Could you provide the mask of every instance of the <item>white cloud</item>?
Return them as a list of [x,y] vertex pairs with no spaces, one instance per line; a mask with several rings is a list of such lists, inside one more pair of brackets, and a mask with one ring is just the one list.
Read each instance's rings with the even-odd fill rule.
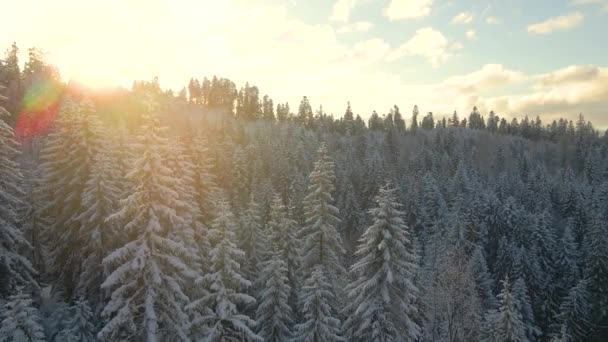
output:
[[451,21],[454,24],[470,24],[473,20],[473,14],[469,12],[461,12],[452,18]]
[[355,6],[355,0],[337,0],[333,6],[332,13],[329,19],[332,21],[338,21],[347,22],[349,19],[351,9]]
[[428,15],[431,11],[433,0],[390,0],[388,7],[384,10],[384,15],[391,21],[402,19],[423,17]]
[[352,24],[345,25],[339,28],[336,32],[341,34],[345,33],[356,32],[364,32],[368,31],[373,27],[373,23],[364,21],[360,21]]
[[[550,73],[533,77],[539,81],[533,86],[534,90],[524,95],[505,95],[485,100],[486,104],[506,113],[543,115],[545,119],[559,116],[572,117],[581,112],[600,127],[608,126],[605,116],[605,109],[608,105],[608,68],[584,66],[571,66]],[[596,70],[590,73],[591,69]]]
[[529,79],[524,73],[506,69],[503,65],[497,64],[485,64],[480,70],[472,72],[468,74],[452,76],[438,84],[436,88],[444,92],[455,94],[460,94],[480,91],[485,90],[485,91],[503,87],[509,85],[523,82]]
[[472,40],[476,38],[476,31],[472,29],[466,31],[466,35],[469,40]]
[[495,24],[499,24],[501,21],[501,19],[497,17],[493,16],[488,16],[485,20],[487,24],[493,25]]
[[[605,109],[608,105],[608,68],[604,67],[575,65],[538,75],[527,75],[521,72],[510,70],[499,64],[487,64],[477,71],[468,74],[453,76],[437,84],[431,86],[426,91],[429,95],[421,97],[423,106],[431,106],[431,110],[448,113],[453,110],[468,112],[475,104],[483,114],[493,110],[502,116],[519,117],[524,115],[535,116],[540,114],[545,122],[557,117],[575,117],[580,111],[600,127],[608,127],[608,122],[605,116]],[[522,85],[528,89],[522,94],[509,93],[508,87],[515,84]],[[486,96],[489,91],[495,95]],[[442,94],[435,97],[431,94]]]
[[[608,120],[605,116],[605,110],[608,106],[608,67],[586,66],[571,66],[544,74],[535,75],[509,69],[499,64],[488,64],[475,71],[465,74],[452,76],[440,82],[428,84],[417,84],[409,83],[392,74],[377,73],[365,75],[357,75],[353,82],[364,82],[365,88],[358,88],[352,82],[344,84],[342,103],[350,98],[354,110],[365,117],[374,109],[381,109],[392,104],[397,104],[402,108],[402,112],[408,112],[416,103],[422,112],[433,111],[439,118],[456,110],[460,113],[467,113],[476,105],[485,116],[491,109],[504,118],[540,115],[545,123],[557,117],[575,118],[580,111],[598,127],[608,128]],[[522,93],[514,93],[510,90],[513,85],[527,89]],[[343,112],[343,103],[336,106],[338,115]],[[370,97],[375,100],[370,103],[363,100]]]
[[[377,75],[373,79],[365,79],[369,87],[377,86],[387,91],[373,94],[379,99],[375,104],[396,103],[406,112],[416,103],[419,107],[421,112],[432,111],[439,117],[446,115],[456,110],[460,113],[468,113],[475,105],[484,115],[493,110],[502,117],[521,117],[525,115],[533,116],[540,115],[545,123],[549,123],[551,119],[558,117],[575,118],[580,111],[598,127],[608,128],[608,120],[605,116],[605,110],[608,106],[608,67],[586,66],[572,66],[539,75],[530,75],[517,71],[511,70],[500,64],[488,64],[473,72],[450,77],[441,82],[430,84],[413,84],[404,82],[398,77],[390,75]],[[509,88],[515,84],[527,90],[522,93],[513,93]],[[358,112],[362,104],[355,104],[353,108]]]
[[449,57],[448,46],[448,40],[441,32],[430,27],[426,27],[417,30],[415,35],[405,43],[395,50],[390,53],[388,57],[389,62],[395,60],[405,55],[420,56],[426,58],[434,67],[438,67],[442,63],[446,61]]
[[582,13],[577,12],[562,16],[554,17],[550,18],[540,23],[532,24],[528,26],[528,32],[539,34],[543,34],[550,33],[557,30],[565,30],[574,27],[578,25],[583,21],[584,17]]
[[587,81],[587,80],[594,79],[600,75],[602,69],[596,66],[588,65],[575,65],[537,76],[538,84],[539,87],[549,87],[557,85],[561,85]]

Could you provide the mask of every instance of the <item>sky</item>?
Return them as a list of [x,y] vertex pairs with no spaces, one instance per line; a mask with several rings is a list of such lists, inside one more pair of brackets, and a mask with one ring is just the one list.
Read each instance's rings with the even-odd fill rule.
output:
[[204,0],[108,0],[104,1],[56,0],[0,0],[3,16],[0,22],[0,47],[8,47],[15,40],[25,56],[28,47],[37,46],[48,53],[47,59],[58,67],[65,81],[73,79],[95,87],[130,86],[134,80],[149,80],[158,75],[162,87],[178,90],[187,85],[190,78],[216,75],[231,79],[240,87],[247,81],[258,86],[262,95],[267,94],[276,102],[289,102],[293,111],[305,94],[315,109],[321,104],[326,112],[342,116],[349,100],[354,112],[367,119],[373,110],[383,114],[396,104],[406,116],[416,104],[423,113],[432,111],[438,118],[457,110],[463,118],[476,105],[483,115],[492,110],[503,117],[541,116],[545,121],[561,116],[574,118],[581,112],[599,128],[608,128],[608,0],[282,0],[253,1],[243,0],[208,1]]

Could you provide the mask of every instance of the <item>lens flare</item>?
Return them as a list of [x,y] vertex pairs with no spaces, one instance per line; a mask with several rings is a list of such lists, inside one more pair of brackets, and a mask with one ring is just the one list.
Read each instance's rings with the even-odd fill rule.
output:
[[15,128],[16,137],[22,140],[30,139],[38,135],[49,127],[55,118],[58,112],[61,92],[61,87],[56,81],[48,79],[35,80],[30,87],[26,90],[22,104],[22,109],[17,118]]

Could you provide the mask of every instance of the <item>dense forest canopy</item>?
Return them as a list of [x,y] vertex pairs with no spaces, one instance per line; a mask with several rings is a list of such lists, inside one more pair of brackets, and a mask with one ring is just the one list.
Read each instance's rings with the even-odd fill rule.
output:
[[508,119],[492,112],[440,116],[392,106],[385,114],[372,113],[366,121],[347,104],[344,115],[335,117],[313,107],[305,95],[298,106],[275,102],[252,84],[239,88],[227,78],[194,78],[178,93],[162,90],[157,79],[134,82],[132,89],[92,91],[74,83],[64,84],[39,49],[29,49],[29,60],[20,68],[17,45],[10,47],[0,65],[1,106],[0,135],[0,341],[140,341],[603,341],[608,335],[608,142],[581,114],[576,121],[562,119],[543,124],[540,118]]

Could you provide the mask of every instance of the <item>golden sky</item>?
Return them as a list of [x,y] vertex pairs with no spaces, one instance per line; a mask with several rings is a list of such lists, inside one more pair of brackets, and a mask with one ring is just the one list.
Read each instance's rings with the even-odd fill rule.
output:
[[355,112],[367,118],[373,109],[383,114],[395,103],[407,114],[416,103],[422,112],[431,111],[440,116],[456,110],[466,115],[475,105],[484,113],[492,109],[503,115],[556,117],[562,115],[573,118],[581,111],[601,126],[608,126],[605,110],[608,106],[608,71],[601,59],[608,56],[608,47],[583,40],[607,28],[607,19],[608,0],[561,0],[527,5],[524,0],[513,0],[509,6],[527,10],[504,11],[502,2],[427,0],[248,1],[242,0],[211,1],[129,0],[86,1],[80,0],[19,0],[2,4],[5,14],[0,22],[0,46],[9,46],[15,40],[25,54],[28,47],[35,46],[47,51],[49,60],[59,67],[64,80],[74,79],[93,86],[130,86],[134,80],[148,80],[158,76],[163,87],[179,90],[192,78],[216,75],[233,80],[239,87],[248,81],[273,98],[275,103],[288,101],[294,109],[305,94],[316,109],[321,103],[327,112],[342,115],[349,100]]

